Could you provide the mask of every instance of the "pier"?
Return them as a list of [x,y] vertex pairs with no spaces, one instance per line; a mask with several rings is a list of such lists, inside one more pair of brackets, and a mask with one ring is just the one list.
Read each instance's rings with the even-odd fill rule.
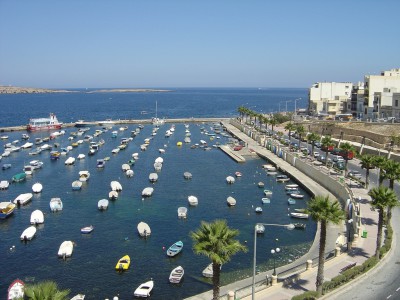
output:
[[239,163],[242,163],[246,161],[244,157],[243,156],[239,154],[234,152],[229,146],[226,145],[222,145],[218,147],[234,160]]

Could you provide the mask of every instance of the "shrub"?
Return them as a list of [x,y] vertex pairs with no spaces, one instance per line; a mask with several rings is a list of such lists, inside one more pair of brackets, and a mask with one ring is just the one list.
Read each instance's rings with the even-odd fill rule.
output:
[[298,295],[297,295],[291,298],[293,300],[314,300],[318,298],[318,293],[315,291],[308,291],[302,294]]

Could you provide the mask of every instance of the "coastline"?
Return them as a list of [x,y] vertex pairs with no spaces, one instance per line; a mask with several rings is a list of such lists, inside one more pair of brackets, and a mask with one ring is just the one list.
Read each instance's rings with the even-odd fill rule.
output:
[[138,93],[161,92],[170,92],[173,90],[155,89],[135,88],[113,89],[104,89],[85,91],[58,89],[33,88],[27,87],[3,86],[0,86],[0,94],[34,94],[57,93],[77,93],[81,92],[90,94],[91,93]]

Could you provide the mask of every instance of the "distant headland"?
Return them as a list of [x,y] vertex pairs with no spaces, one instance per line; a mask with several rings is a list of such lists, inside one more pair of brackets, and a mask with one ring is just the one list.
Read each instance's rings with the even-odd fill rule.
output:
[[149,92],[170,92],[170,90],[151,89],[101,89],[99,90],[94,90],[85,92],[88,93],[123,93],[140,92],[138,93],[144,92],[142,93]]
[[131,93],[135,92],[135,93],[158,92],[170,92],[170,90],[152,89],[135,89],[131,88],[121,89],[110,89],[88,90],[82,90],[84,91],[71,90],[51,89],[37,88],[17,87],[11,86],[0,86],[0,94],[28,94],[51,93],[69,93],[73,92],[75,93],[79,92],[88,93]]

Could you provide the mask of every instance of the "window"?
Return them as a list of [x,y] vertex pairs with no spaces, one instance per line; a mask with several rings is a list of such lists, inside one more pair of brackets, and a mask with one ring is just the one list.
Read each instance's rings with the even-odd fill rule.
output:
[[395,102],[395,106],[398,107],[399,106],[398,103],[399,100],[396,99]]

